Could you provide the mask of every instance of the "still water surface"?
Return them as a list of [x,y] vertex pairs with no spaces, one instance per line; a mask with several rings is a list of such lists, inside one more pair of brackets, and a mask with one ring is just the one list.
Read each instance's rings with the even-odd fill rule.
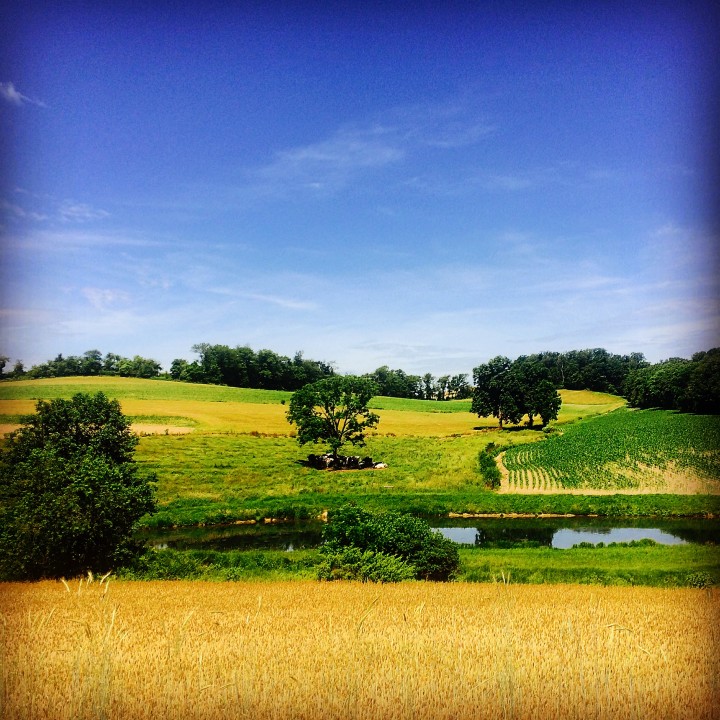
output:
[[[458,543],[479,547],[500,547],[535,546],[565,548],[584,542],[591,544],[634,541],[649,539],[662,544],[720,543],[720,521],[689,519],[659,520],[655,519],[559,518],[546,519],[524,518],[459,519],[433,518],[428,521],[432,527]],[[318,547],[322,541],[323,522],[298,522],[294,523],[219,526],[142,532],[137,537],[153,547],[160,548],[227,550],[233,549],[252,550],[262,549],[290,551]]]
[[[609,527],[611,528],[562,528],[554,529],[549,542],[541,540],[537,541],[538,545],[549,546],[554,548],[567,549],[584,542],[593,544],[619,542],[628,542],[649,539],[662,544],[687,544],[688,541],[679,536],[657,528]],[[445,536],[457,543],[478,546],[497,544],[505,544],[488,540],[481,528],[469,527],[436,528]],[[528,541],[532,537],[523,537],[523,532],[516,532],[514,537],[507,536],[507,544],[520,544],[523,540]]]

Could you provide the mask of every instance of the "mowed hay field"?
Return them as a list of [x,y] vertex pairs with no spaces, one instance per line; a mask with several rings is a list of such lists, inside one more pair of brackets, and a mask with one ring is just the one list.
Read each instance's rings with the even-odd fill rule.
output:
[[0,717],[69,719],[246,718],[425,718],[656,718],[697,720],[720,717],[720,672],[716,659],[720,636],[719,590],[444,584],[408,583],[397,585],[285,583],[118,582],[0,584],[0,682]]
[[[294,435],[294,429],[285,419],[291,392],[255,390],[154,380],[107,377],[76,377],[0,383],[0,429],[7,431],[17,426],[16,419],[19,415],[33,413],[38,399],[69,398],[76,392],[103,392],[109,397],[119,399],[124,413],[133,419],[138,433],[185,433],[189,429],[196,433],[254,433],[289,436]],[[460,434],[476,434],[476,428],[494,428],[498,425],[494,418],[480,418],[470,413],[470,400],[444,402],[387,398],[373,398],[371,405],[381,418],[376,435],[385,436],[450,436]],[[566,422],[579,417],[603,413],[624,405],[624,401],[614,396],[583,391],[561,391],[563,405],[559,421]]]

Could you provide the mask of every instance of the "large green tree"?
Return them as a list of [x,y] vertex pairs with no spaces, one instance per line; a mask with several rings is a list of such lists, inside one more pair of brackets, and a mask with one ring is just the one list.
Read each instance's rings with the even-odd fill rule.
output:
[[557,419],[561,403],[561,398],[554,385],[549,379],[549,373],[546,367],[535,357],[521,356],[512,363],[511,374],[517,378],[517,390],[519,395],[517,403],[528,417],[528,426],[533,428],[536,414],[540,416],[543,428],[552,420]]
[[482,417],[492,416],[497,418],[501,429],[505,422],[518,423],[524,414],[524,410],[519,403],[518,378],[511,373],[512,363],[507,357],[497,356],[486,363],[473,369],[474,389],[470,411]]
[[131,535],[138,519],[155,508],[151,477],[141,473],[133,458],[137,440],[117,401],[108,399],[102,392],[92,395],[80,393],[69,400],[38,401],[34,415],[24,418],[20,429],[10,435],[0,453],[0,575],[7,578],[67,577],[88,572],[105,572],[125,560],[132,548]]
[[368,403],[377,390],[376,386],[369,378],[335,375],[307,385],[295,392],[291,398],[287,418],[289,422],[297,425],[297,439],[300,444],[323,442],[327,444],[336,462],[340,448],[345,444],[364,445],[366,431],[376,426],[380,418],[368,409]]
[[517,425],[526,414],[530,428],[534,425],[534,417],[540,415],[543,427],[552,420],[557,418],[561,404],[561,398],[552,382],[548,378],[548,370],[534,358],[522,357],[513,362],[503,356],[497,356],[485,364],[474,368],[473,373],[475,387],[473,393],[471,411],[482,417],[493,416],[497,418],[501,429],[506,421]]

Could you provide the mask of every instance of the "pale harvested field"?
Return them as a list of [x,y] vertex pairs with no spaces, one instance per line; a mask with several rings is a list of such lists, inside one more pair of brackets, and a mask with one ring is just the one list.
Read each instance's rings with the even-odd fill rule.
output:
[[71,593],[59,582],[0,585],[1,676],[0,718],[153,718],[440,718],[685,718],[692,720],[720,717],[720,676],[716,659],[720,637],[719,591],[713,590],[539,586],[402,584],[393,586],[302,582],[282,583],[113,582],[70,585]]
[[[226,432],[245,433],[258,432],[271,435],[295,435],[295,429],[286,419],[287,405],[238,402],[226,402],[218,403],[190,400],[145,400],[125,399],[120,401],[123,413],[130,416],[156,416],[183,417],[197,423],[197,432]],[[381,419],[378,428],[378,435],[446,436],[457,434],[473,434],[476,427],[496,427],[497,423],[493,418],[480,418],[469,413],[436,413],[390,410],[377,410]],[[32,414],[35,410],[36,400],[0,400],[0,415],[17,415]],[[0,425],[5,432],[17,429],[18,425]]]
[[[164,433],[168,427],[170,434],[189,432],[220,433],[258,433],[270,435],[293,435],[296,429],[286,421],[287,405],[276,403],[195,400],[189,399],[158,399],[124,398],[120,400],[122,411],[128,416],[151,416],[185,418],[193,422],[193,429],[180,429],[172,423],[139,423],[135,428],[138,434]],[[374,411],[381,417],[376,433],[380,435],[442,437],[457,435],[476,435],[478,429],[498,429],[496,418],[480,418],[468,412],[427,412],[387,409]],[[576,418],[608,411],[624,405],[624,399],[593,392],[562,390],[563,406],[560,419],[565,421]],[[142,392],[143,383],[153,382],[127,379],[101,378],[65,378],[34,381],[32,386],[41,397],[45,388],[55,388],[59,384],[66,384],[69,397],[78,385],[84,390],[103,390],[112,398],[112,387],[138,388],[136,392]],[[36,399],[0,399],[0,418],[35,413]],[[18,428],[17,424],[0,422],[0,433],[4,434]],[[174,384],[165,382],[162,389],[170,391],[175,390]],[[181,390],[189,387],[179,384]]]

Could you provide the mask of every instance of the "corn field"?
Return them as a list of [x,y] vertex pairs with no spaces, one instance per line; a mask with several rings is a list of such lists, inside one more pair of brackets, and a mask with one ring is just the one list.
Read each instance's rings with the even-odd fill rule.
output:
[[507,473],[507,490],[518,492],[561,492],[569,490],[594,490],[608,492],[645,491],[681,493],[693,492],[720,493],[720,418],[716,416],[683,415],[667,411],[637,411],[619,410],[588,422],[567,426],[560,435],[551,436],[542,442],[512,447],[502,456]]
[[410,583],[395,585],[297,583],[91,582],[0,584],[0,717],[4,719],[41,718],[53,719],[266,718],[616,718],[720,718],[720,674],[716,660],[720,637],[719,592],[715,590],[551,586],[477,585]]

